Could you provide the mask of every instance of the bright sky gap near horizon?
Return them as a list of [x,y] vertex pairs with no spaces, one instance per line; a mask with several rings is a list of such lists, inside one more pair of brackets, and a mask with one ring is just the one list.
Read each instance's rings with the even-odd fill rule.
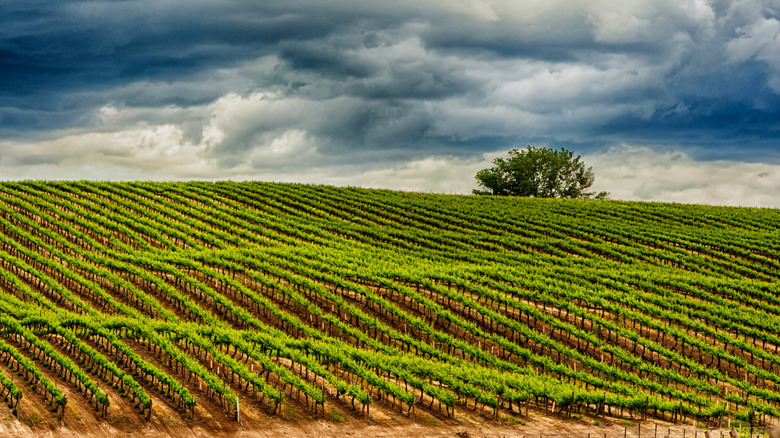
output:
[[670,201],[723,205],[780,207],[780,1],[628,0],[575,1],[451,0],[376,2],[348,1],[23,1],[0,1],[0,179],[186,180],[213,179],[288,181],[466,194],[476,187],[474,173],[513,147],[538,146],[565,147],[580,155],[596,174],[594,189],[610,191],[613,199]]

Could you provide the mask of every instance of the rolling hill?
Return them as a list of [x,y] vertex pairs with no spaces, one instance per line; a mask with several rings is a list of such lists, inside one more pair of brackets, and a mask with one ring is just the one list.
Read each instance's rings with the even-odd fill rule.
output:
[[390,412],[414,418],[454,419],[472,416],[498,421],[523,420],[530,409],[564,417],[599,416],[720,424],[730,420],[761,422],[780,414],[780,210],[608,201],[451,196],[322,186],[249,182],[181,183],[6,182],[0,184],[0,393],[10,412],[30,423],[77,424],[88,419],[132,426],[167,418],[173,423],[199,422],[214,430],[230,431],[237,421],[255,426],[275,418],[372,418]]

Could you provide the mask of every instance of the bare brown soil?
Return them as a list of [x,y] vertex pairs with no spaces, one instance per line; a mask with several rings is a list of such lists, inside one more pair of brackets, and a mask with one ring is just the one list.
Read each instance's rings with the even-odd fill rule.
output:
[[247,418],[242,424],[220,422],[220,427],[214,428],[215,422],[205,417],[187,420],[165,409],[155,409],[151,422],[123,422],[121,413],[110,413],[107,421],[93,417],[76,419],[73,411],[67,413],[61,425],[46,422],[30,425],[30,414],[21,412],[18,419],[4,405],[0,410],[0,436],[7,437],[61,438],[84,437],[108,438],[113,437],[229,437],[233,438],[266,437],[284,437],[289,438],[320,437],[324,438],[369,437],[387,438],[394,437],[419,438],[428,437],[521,438],[605,437],[609,438],[692,437],[705,437],[704,430],[709,430],[712,437],[729,436],[726,429],[709,429],[695,428],[691,425],[673,425],[666,423],[633,423],[622,419],[586,418],[575,421],[562,419],[532,411],[530,417],[504,420],[499,423],[464,413],[459,420],[436,418],[426,412],[411,419],[401,414],[383,409],[372,410],[376,415],[369,421],[361,416],[334,414],[338,409],[316,418],[288,410],[280,415]]

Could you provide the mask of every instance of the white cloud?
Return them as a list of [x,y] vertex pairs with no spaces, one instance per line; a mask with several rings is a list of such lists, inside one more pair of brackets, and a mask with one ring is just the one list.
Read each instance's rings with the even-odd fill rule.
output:
[[725,47],[725,53],[732,62],[743,62],[750,59],[754,59],[765,62],[773,74],[768,83],[775,92],[780,93],[780,21],[776,18],[765,18],[761,17],[749,25],[738,29],[740,36],[729,41]]
[[633,43],[643,40],[651,26],[651,18],[649,11],[651,4],[645,1],[627,0],[618,3],[614,2],[597,2],[590,9],[588,17],[592,27],[595,41],[609,43]]
[[586,8],[586,2],[566,0],[528,0],[521,2],[513,0],[433,0],[431,4],[446,11],[452,11],[478,20],[493,21],[504,20],[529,24],[536,24],[542,17],[555,20],[567,15],[582,13]]
[[[111,132],[65,133],[52,140],[15,142],[7,141],[0,143],[0,148],[3,152],[3,174],[8,177],[23,178],[51,178],[53,168],[58,178],[80,179],[85,178],[115,179],[121,175],[155,174],[173,177],[185,177],[203,174],[214,165],[211,160],[203,156],[208,146],[207,142],[196,144],[186,141],[180,128],[170,124],[153,126],[138,126]],[[117,174],[104,172],[106,168],[124,169]]]
[[596,179],[593,189],[609,191],[612,199],[690,203],[718,205],[780,207],[777,191],[780,186],[780,165],[731,161],[696,161],[682,151],[668,149],[657,151],[647,147],[633,147],[624,145],[602,154],[585,156],[583,160],[593,167]]
[[382,167],[349,175],[340,175],[331,171],[320,175],[320,182],[342,186],[350,185],[371,188],[381,188],[397,190],[451,194],[468,194],[477,186],[474,176],[478,171],[492,165],[486,156],[480,159],[465,159],[453,157],[432,157],[408,162],[390,167]]

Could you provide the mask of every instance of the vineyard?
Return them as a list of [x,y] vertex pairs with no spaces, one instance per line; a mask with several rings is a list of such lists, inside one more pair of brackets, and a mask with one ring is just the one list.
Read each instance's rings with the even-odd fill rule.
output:
[[567,418],[589,416],[721,425],[729,421],[762,423],[780,414],[780,210],[605,201],[451,196],[290,184],[250,183],[150,183],[22,182],[0,184],[0,399],[18,416],[21,402],[47,422],[73,422],[75,417],[114,418],[119,411],[144,423],[164,414],[184,419],[207,418],[221,428],[246,418],[274,418],[292,410],[319,419],[336,410],[368,421],[380,411],[453,420],[468,415],[491,421],[529,416],[529,410]]

